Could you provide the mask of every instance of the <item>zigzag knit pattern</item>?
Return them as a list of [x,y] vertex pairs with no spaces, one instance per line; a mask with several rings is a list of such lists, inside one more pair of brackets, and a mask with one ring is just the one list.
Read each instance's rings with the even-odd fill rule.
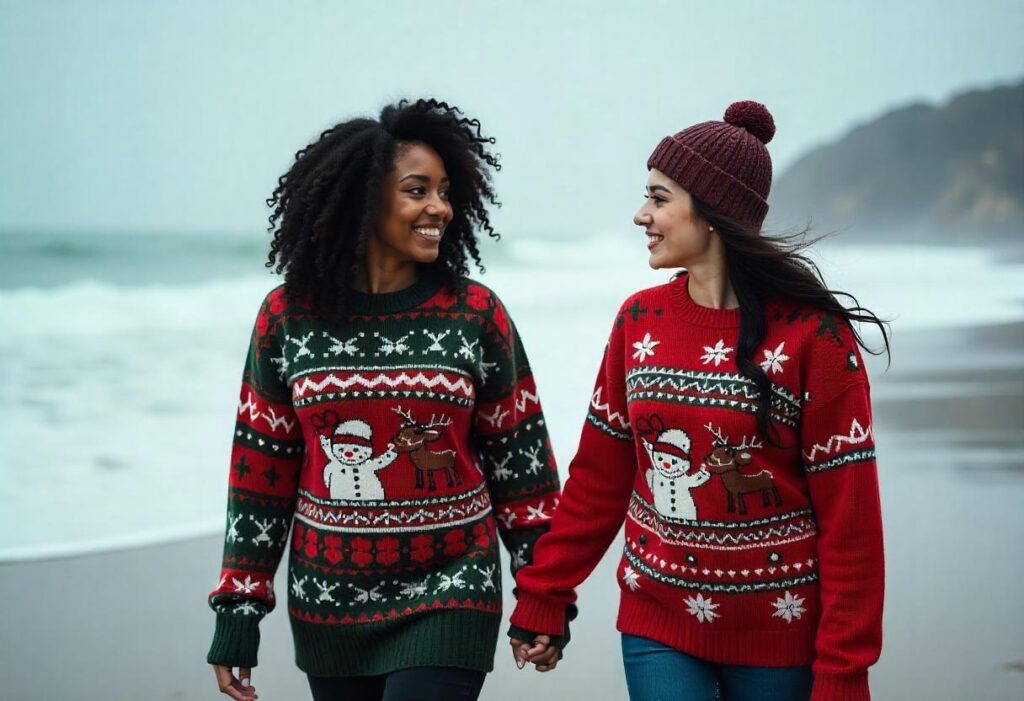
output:
[[396,295],[357,296],[355,312],[341,329],[321,322],[306,307],[288,300],[282,287],[270,293],[260,308],[243,377],[231,463],[227,524],[221,580],[209,598],[218,620],[209,662],[234,666],[256,664],[259,620],[274,607],[273,574],[290,543],[288,606],[300,668],[319,676],[378,674],[409,666],[447,665],[488,670],[492,667],[501,607],[498,537],[503,539],[512,556],[513,571],[530,562],[533,543],[547,527],[560,492],[543,413],[523,346],[502,304],[490,290],[468,280],[456,291],[427,278]]
[[[771,666],[814,665],[814,701],[862,701],[867,698],[867,669],[880,652],[883,567],[880,515],[868,382],[851,328],[824,311],[767,300],[765,337],[753,356],[771,383],[766,400],[737,364],[740,311],[699,307],[689,296],[686,274],[671,283],[636,294],[620,310],[599,372],[580,446],[550,531],[538,542],[533,564],[517,574],[520,598],[511,623],[530,632],[558,634],[574,589],[596,565],[625,520],[625,543],[618,571],[621,597],[617,627],[623,632],[653,639],[695,656],[727,664]],[[755,415],[762,401],[768,401],[777,443],[759,434]]]

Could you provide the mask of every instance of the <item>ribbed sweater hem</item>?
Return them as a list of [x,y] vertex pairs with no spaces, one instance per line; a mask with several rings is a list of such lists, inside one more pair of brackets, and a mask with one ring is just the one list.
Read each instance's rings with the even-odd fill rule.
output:
[[836,673],[838,674],[815,672],[811,701],[870,701],[870,695],[868,683],[868,673],[866,671],[851,673]]
[[360,676],[386,674],[400,669],[429,666],[465,668],[485,672],[492,671],[501,619],[500,615],[470,610],[449,610],[410,615],[397,629],[393,620],[377,623],[329,625],[309,623],[290,617],[296,653],[296,664],[303,672],[315,676]]
[[813,658],[814,629],[800,628],[791,631],[735,630],[714,630],[714,622],[702,623],[684,610],[672,611],[647,598],[622,592],[617,627],[620,632],[653,640],[699,658],[716,663],[772,667],[800,666],[810,664]]

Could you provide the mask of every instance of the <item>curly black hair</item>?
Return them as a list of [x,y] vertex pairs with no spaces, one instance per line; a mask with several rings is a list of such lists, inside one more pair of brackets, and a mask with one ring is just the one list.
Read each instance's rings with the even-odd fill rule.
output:
[[497,240],[500,236],[491,226],[487,205],[501,206],[491,187],[491,169],[500,170],[499,158],[486,149],[496,141],[482,135],[479,120],[466,118],[458,107],[433,99],[420,99],[413,102],[406,100],[384,107],[378,119],[358,118],[340,123],[322,133],[319,139],[297,152],[292,167],[282,176],[267,203],[272,209],[268,230],[273,236],[266,266],[284,274],[288,298],[306,300],[315,312],[331,320],[342,321],[347,306],[353,276],[363,262],[367,239],[373,234],[379,215],[383,179],[394,169],[396,153],[403,144],[417,142],[429,145],[440,155],[450,179],[449,199],[454,213],[441,241],[438,260],[425,267],[455,286],[468,272],[469,258],[482,270],[476,232],[478,228]]

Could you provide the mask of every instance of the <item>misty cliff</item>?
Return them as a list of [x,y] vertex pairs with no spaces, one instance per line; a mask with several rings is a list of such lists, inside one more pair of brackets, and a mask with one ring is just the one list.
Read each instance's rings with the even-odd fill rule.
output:
[[843,240],[884,239],[900,242],[928,240],[966,242],[997,239],[1024,240],[1024,83],[1011,86],[966,92],[956,96],[943,106],[916,104],[896,110],[856,128],[836,142],[810,151],[777,178],[770,200],[769,226],[786,228],[801,226],[810,220],[815,231],[849,229]]

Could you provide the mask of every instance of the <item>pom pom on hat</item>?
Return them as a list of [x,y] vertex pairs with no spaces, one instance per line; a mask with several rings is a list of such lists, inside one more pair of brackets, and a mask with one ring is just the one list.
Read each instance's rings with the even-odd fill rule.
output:
[[740,101],[731,104],[727,109],[724,116],[724,122],[745,129],[763,143],[767,144],[771,141],[775,133],[775,124],[772,116],[763,104],[753,101]]
[[767,200],[772,182],[772,164],[766,145],[775,135],[774,119],[763,104],[751,100],[732,103],[725,112],[724,121],[707,121],[693,125],[663,139],[649,157],[647,165],[662,172],[716,212],[729,218],[744,230],[754,234],[759,233],[768,209]]

